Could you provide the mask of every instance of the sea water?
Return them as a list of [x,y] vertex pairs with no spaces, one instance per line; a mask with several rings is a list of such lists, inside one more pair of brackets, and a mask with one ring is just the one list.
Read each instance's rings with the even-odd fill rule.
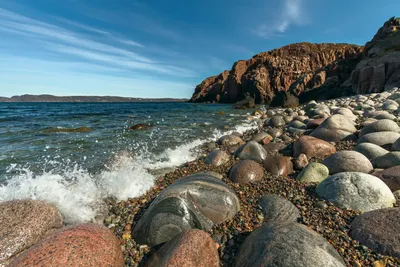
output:
[[[225,134],[235,131],[243,132],[257,127],[254,121],[248,121],[248,111],[232,109],[230,105],[216,105],[181,103],[0,103],[0,202],[15,199],[31,199],[44,200],[56,205],[63,215],[67,223],[73,223],[93,221],[105,206],[104,199],[109,197],[119,200],[141,196],[154,185],[155,171],[175,167],[198,157],[198,147],[205,142],[212,141]],[[129,127],[139,123],[151,125],[150,129],[130,130]]]

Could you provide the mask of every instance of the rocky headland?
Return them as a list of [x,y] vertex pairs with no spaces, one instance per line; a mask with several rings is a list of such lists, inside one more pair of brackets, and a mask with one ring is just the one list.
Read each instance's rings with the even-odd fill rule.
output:
[[[61,215],[53,205],[38,200],[17,200],[0,203],[0,266],[220,266],[319,266],[324,267],[353,266],[400,266],[400,125],[400,90],[396,81],[396,60],[387,61],[389,55],[396,59],[398,50],[378,44],[389,38],[398,38],[399,19],[390,19],[362,52],[361,59],[345,80],[355,95],[320,101],[312,100],[295,107],[276,107],[262,106],[248,118],[257,122],[257,128],[244,133],[233,132],[203,146],[199,158],[161,176],[155,181],[156,185],[141,197],[120,201],[108,200],[109,212],[102,225],[88,224],[65,226]],[[385,62],[383,70],[377,62]],[[357,46],[345,46],[356,51]],[[374,77],[381,77],[380,83]]]
[[[391,88],[399,83],[400,77],[399,66],[400,44],[399,19],[391,18],[364,47],[350,44],[321,44],[301,43],[293,44],[269,51],[260,53],[247,60],[240,60],[234,63],[231,70],[226,70],[218,75],[207,78],[196,87],[190,102],[229,103],[235,103],[244,99],[247,94],[254,97],[256,103],[270,104],[275,96],[285,92],[299,98],[304,103],[313,100],[324,100],[344,96],[348,96],[363,93],[381,92],[386,88]],[[274,106],[282,105],[283,101],[275,101]]]

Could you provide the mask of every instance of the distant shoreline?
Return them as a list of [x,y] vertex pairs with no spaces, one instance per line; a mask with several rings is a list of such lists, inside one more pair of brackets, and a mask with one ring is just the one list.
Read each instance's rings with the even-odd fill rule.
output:
[[4,97],[0,97],[0,102],[5,103],[10,103],[37,102],[48,102],[71,103],[86,103],[90,102],[109,103],[114,102],[118,103],[127,102],[188,102],[188,99],[164,98],[136,98],[130,97],[108,96],[65,96],[43,95],[22,95],[20,96]]

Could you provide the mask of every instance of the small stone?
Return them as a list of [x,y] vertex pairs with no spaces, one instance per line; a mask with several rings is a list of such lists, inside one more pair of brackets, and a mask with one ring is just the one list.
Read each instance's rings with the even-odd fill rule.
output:
[[301,154],[296,158],[295,163],[295,167],[297,170],[301,170],[302,169],[308,165],[308,160],[306,155],[302,153],[303,154]]
[[329,176],[329,170],[325,165],[318,163],[312,162],[306,166],[300,173],[297,177],[297,180],[303,183],[317,183],[317,184],[321,182]]
[[328,206],[325,202],[321,201],[317,201],[315,204],[315,207],[320,209],[324,209],[328,208]]

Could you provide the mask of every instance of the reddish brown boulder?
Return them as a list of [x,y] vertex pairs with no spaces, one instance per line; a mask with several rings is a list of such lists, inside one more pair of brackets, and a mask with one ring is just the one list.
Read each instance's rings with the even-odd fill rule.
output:
[[14,200],[0,203],[0,266],[6,263],[9,259],[38,242],[48,231],[63,227],[63,220],[61,214],[54,205],[42,201],[30,200]]
[[308,136],[302,136],[294,143],[293,150],[293,156],[296,157],[303,153],[304,154],[309,158],[314,157],[319,158],[323,158],[332,154],[336,152],[336,148],[331,144],[330,143],[320,139],[314,137]]
[[229,174],[229,177],[233,182],[241,184],[245,184],[255,182],[261,180],[264,176],[264,170],[261,165],[260,165],[256,162],[252,160],[244,160],[237,162],[232,168]]
[[116,267],[123,266],[124,261],[119,241],[111,231],[103,226],[94,224],[82,224],[63,228],[45,237],[41,241],[19,256],[11,263],[10,267],[31,266],[29,267],[50,266],[79,266]]
[[193,230],[185,231],[180,234],[162,246],[148,261],[145,266],[148,267],[201,267],[205,266],[210,267],[216,267],[220,266],[218,252],[216,245],[208,233],[195,229]]
[[393,192],[399,190],[400,190],[400,164],[399,166],[395,166],[384,170],[380,172],[376,172],[372,175],[374,175],[380,178]]
[[293,173],[293,165],[289,157],[279,156],[280,155],[276,156],[271,156],[266,158],[263,163],[265,170],[273,175],[280,176],[285,176],[290,174]]

